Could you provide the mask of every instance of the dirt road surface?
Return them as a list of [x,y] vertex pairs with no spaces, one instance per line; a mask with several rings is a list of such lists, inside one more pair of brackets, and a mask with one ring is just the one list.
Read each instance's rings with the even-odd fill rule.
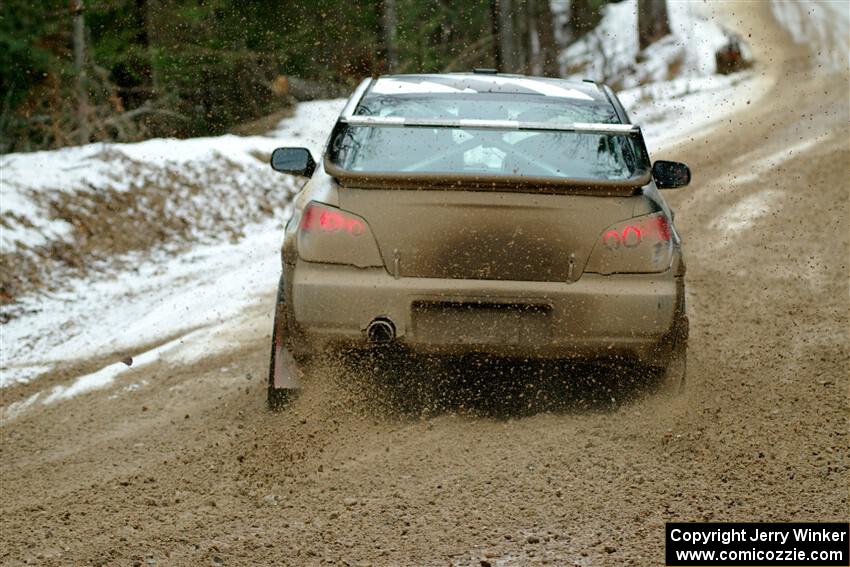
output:
[[[420,368],[400,384],[364,382],[353,369],[328,365],[287,413],[270,414],[264,404],[272,296],[241,328],[229,329],[233,348],[188,367],[147,366],[135,375],[136,390],[123,383],[59,403],[34,407],[0,426],[0,564],[209,565],[528,565],[661,565],[666,521],[823,521],[849,518],[850,450],[848,439],[848,278],[850,171],[848,76],[817,74],[818,62],[777,27],[765,2],[734,5],[727,15],[752,43],[770,93],[715,129],[659,156],[687,160],[695,174],[692,187],[669,195],[686,242],[692,335],[688,391],[674,400],[589,369],[527,364],[513,367],[484,362]],[[8,387],[3,402],[70,379],[61,372],[36,384]]]

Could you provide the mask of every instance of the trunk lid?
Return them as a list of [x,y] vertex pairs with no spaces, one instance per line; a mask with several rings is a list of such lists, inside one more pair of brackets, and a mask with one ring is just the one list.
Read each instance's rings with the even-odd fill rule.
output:
[[341,208],[361,216],[367,221],[376,239],[387,271],[399,277],[411,277],[527,281],[575,281],[580,277],[592,248],[604,229],[617,222],[631,217],[637,196],[601,196],[563,193],[557,194],[431,189],[418,190],[341,187],[338,194]]

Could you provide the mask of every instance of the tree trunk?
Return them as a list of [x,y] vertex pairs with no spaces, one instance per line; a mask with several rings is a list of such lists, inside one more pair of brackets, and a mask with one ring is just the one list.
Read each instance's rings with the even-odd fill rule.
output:
[[535,17],[540,48],[540,56],[542,68],[541,73],[546,76],[555,77],[559,76],[560,72],[558,60],[558,48],[555,36],[555,23],[553,15],[550,8],[549,0],[536,0],[535,4]]
[[511,14],[513,31],[512,39],[513,51],[513,68],[510,72],[525,74],[529,72],[531,56],[529,51],[530,43],[529,33],[530,25],[528,0],[516,0],[512,6]]
[[511,0],[492,0],[491,8],[496,26],[496,42],[498,46],[497,70],[501,72],[514,72],[516,68],[515,50],[513,41],[514,33],[513,20],[511,10]]
[[490,13],[492,38],[493,60],[493,67],[497,70],[501,70],[503,66],[502,63],[500,46],[499,41],[500,34],[499,15],[499,9],[498,0],[490,0]]
[[[528,47],[528,63],[527,67],[531,75],[542,75],[543,71],[543,61],[540,32],[539,28],[537,4],[539,0],[527,0],[527,7]],[[546,3],[549,0],[544,0],[540,3]]]
[[79,143],[88,144],[90,140],[89,109],[85,57],[85,29],[82,0],[73,0],[70,6],[73,17],[73,40],[74,62],[76,74],[77,96],[77,116],[79,128]]
[[576,40],[584,35],[595,27],[601,20],[601,15],[600,6],[606,2],[590,0],[571,0],[569,7],[569,13],[568,26],[571,34],[570,41]]
[[638,27],[639,49],[642,50],[663,37],[670,34],[670,29],[667,9],[666,0],[638,0]]
[[390,73],[396,71],[398,67],[398,52],[396,39],[397,35],[397,21],[396,4],[395,0],[382,0],[382,23],[384,46],[384,50],[386,55],[387,69]]
[[156,60],[155,55],[156,49],[162,46],[162,32],[157,19],[157,15],[166,13],[162,3],[157,0],[143,0],[140,6],[143,10],[145,43],[144,47],[148,60],[150,68],[150,96],[153,98],[161,96],[163,91],[160,79],[158,62]]

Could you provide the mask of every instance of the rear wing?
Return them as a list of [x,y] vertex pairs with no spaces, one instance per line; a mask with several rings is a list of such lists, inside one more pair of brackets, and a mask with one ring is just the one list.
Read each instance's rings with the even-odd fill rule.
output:
[[[638,171],[629,179],[593,179],[540,176],[476,174],[457,172],[372,172],[347,170],[332,162],[327,152],[324,161],[324,170],[345,186],[366,188],[370,187],[472,189],[485,190],[558,192],[565,191],[598,195],[633,195],[652,180],[649,170]],[[640,147],[645,151],[640,126],[631,124],[527,122],[510,120],[418,118],[353,115],[353,108],[346,107],[338,123],[358,127],[404,128],[409,127],[511,131],[564,132],[587,134],[628,136],[636,138]]]
[[354,126],[377,127],[409,127],[454,128],[511,131],[560,131],[578,133],[621,135],[640,134],[640,127],[632,124],[578,123],[526,122],[520,121],[506,120],[466,119],[436,119],[393,117],[361,116],[342,116],[340,122]]

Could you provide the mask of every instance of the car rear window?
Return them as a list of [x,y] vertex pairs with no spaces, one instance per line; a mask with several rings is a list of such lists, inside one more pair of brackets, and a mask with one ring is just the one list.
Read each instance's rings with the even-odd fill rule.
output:
[[383,95],[369,94],[360,103],[355,111],[356,115],[415,118],[513,120],[528,122],[553,122],[620,123],[612,106],[606,101],[594,100],[590,98],[567,98],[535,95],[493,94],[486,93],[466,94],[459,93],[442,95],[428,94]]
[[[329,146],[329,156],[332,162],[344,169],[357,172],[446,173],[612,180],[628,179],[647,165],[634,141],[628,135],[550,131],[528,131],[433,127],[388,127],[354,126],[343,124],[335,130]],[[534,95],[513,95],[479,93],[440,95],[429,94],[367,95],[355,110],[355,115],[404,118],[505,120],[544,123],[594,123],[617,124],[619,120],[612,106],[606,102]]]

